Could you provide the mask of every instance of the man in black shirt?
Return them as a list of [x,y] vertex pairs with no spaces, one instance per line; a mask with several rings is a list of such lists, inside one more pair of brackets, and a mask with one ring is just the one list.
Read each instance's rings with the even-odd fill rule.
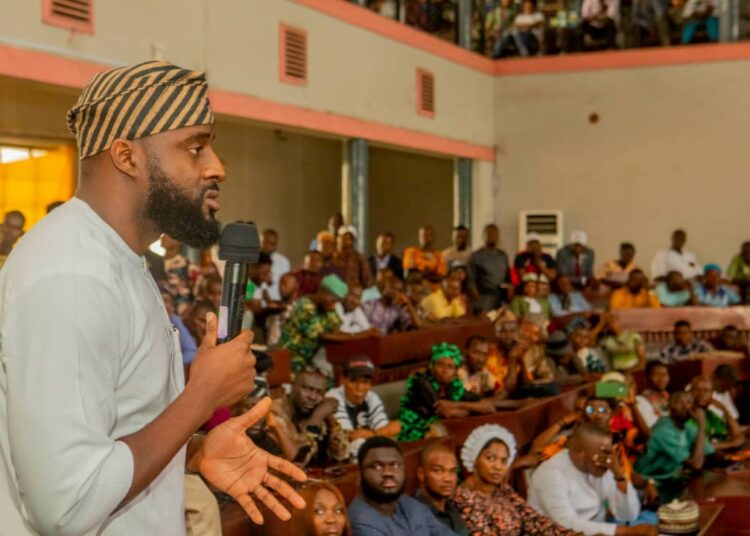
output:
[[424,448],[420,456],[420,465],[417,470],[417,475],[420,487],[415,497],[426,505],[437,519],[460,536],[468,536],[469,532],[458,511],[451,499],[457,488],[459,467],[455,453],[446,445],[439,443],[434,443]]

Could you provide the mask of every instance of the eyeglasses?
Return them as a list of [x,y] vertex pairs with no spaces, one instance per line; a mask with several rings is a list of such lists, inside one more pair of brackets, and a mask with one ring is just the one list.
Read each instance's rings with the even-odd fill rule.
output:
[[587,415],[593,415],[598,412],[601,416],[609,412],[609,408],[605,406],[600,406],[596,407],[589,405],[585,407],[585,411]]

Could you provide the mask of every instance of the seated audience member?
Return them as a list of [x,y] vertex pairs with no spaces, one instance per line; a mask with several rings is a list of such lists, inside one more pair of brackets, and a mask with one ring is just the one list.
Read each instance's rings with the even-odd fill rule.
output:
[[646,367],[645,373],[647,386],[642,393],[636,396],[636,403],[639,414],[649,428],[652,428],[661,417],[669,416],[669,403],[670,395],[668,389],[670,378],[668,366],[662,362],[658,361],[650,361]]
[[423,299],[419,305],[426,319],[430,321],[434,322],[446,319],[453,319],[465,316],[467,313],[464,301],[461,292],[461,282],[454,278],[445,278],[438,289]]
[[692,354],[712,352],[713,348],[708,342],[700,339],[696,339],[692,331],[691,324],[685,320],[680,320],[674,324],[674,341],[661,349],[659,360],[668,365],[681,361],[689,359]]
[[271,257],[265,253],[261,252],[256,263],[248,266],[248,280],[245,299],[247,307],[252,313],[253,321],[253,326],[257,323],[263,325],[267,316],[278,311],[278,307],[272,305],[269,290],[273,282],[271,269],[272,265]]
[[398,332],[420,327],[421,323],[418,313],[411,301],[402,291],[403,285],[402,281],[398,279],[392,279],[386,283],[382,290],[380,299],[368,301],[362,304],[362,308],[371,326],[377,329],[381,335]]
[[357,235],[357,230],[352,226],[343,226],[338,230],[337,243],[337,247],[333,256],[332,265],[341,269],[343,273],[342,279],[350,286],[361,286],[361,288],[368,288],[373,285],[373,277],[366,258],[354,248]]
[[405,294],[412,304],[418,311],[421,315],[422,311],[418,309],[423,299],[432,293],[430,283],[424,278],[420,272],[413,271],[406,277],[405,286]]
[[641,34],[650,34],[657,33],[661,46],[666,47],[671,46],[668,15],[668,4],[661,0],[636,0],[632,5],[632,19],[636,32],[635,34],[637,46],[641,46]]
[[203,277],[202,277],[198,286],[196,299],[209,301],[217,308],[221,305],[222,283],[222,277],[218,274],[211,273]]
[[344,431],[334,417],[338,407],[336,399],[325,397],[328,381],[328,377],[317,369],[304,369],[298,371],[290,393],[274,400],[271,413],[279,423],[279,446],[285,458],[304,467],[309,465],[324,466],[332,462],[344,462],[350,458],[350,446],[348,432]]
[[504,427],[494,424],[486,424],[475,429],[466,439],[461,450],[461,457],[464,467],[471,475],[457,489],[454,500],[471,534],[476,535],[495,535],[499,534],[536,536],[559,535],[572,536],[576,533],[560,526],[531,507],[507,483],[509,472],[516,455],[516,442],[514,436]]
[[564,449],[572,436],[575,426],[584,423],[590,423],[604,430],[609,430],[609,424],[613,414],[611,399],[597,397],[584,392],[577,396],[574,406],[574,410],[555,423],[550,426],[534,439],[529,450],[530,454],[535,457],[538,463],[551,458]]
[[622,329],[617,318],[613,315],[607,315],[607,326],[602,330],[601,347],[606,351],[613,368],[619,371],[626,371],[644,368],[646,361],[646,354],[645,345],[641,336],[636,332]]
[[614,291],[610,298],[610,310],[641,308],[656,308],[660,307],[660,303],[655,293],[649,289],[648,281],[643,272],[639,269],[635,269],[630,272],[626,285]]
[[24,234],[24,227],[26,222],[26,218],[22,212],[17,210],[11,210],[6,213],[0,226],[0,269],[7,259],[16,243]]
[[634,261],[635,253],[635,247],[630,243],[622,243],[620,246],[620,255],[618,259],[608,261],[597,274],[596,277],[609,287],[615,289],[624,286],[628,279],[629,273],[633,270],[638,268]]
[[195,303],[186,310],[182,317],[185,325],[193,337],[197,346],[201,345],[206,333],[206,316],[209,312],[218,315],[218,309],[210,302],[204,300]]
[[671,248],[657,252],[651,264],[651,272],[652,278],[656,281],[660,281],[664,279],[669,272],[674,271],[680,272],[686,280],[691,280],[701,275],[701,268],[694,253],[684,249],[687,240],[687,236],[684,230],[678,229],[673,232],[671,240]]
[[689,282],[685,280],[681,273],[676,271],[672,271],[667,274],[665,281],[658,282],[655,291],[656,295],[663,307],[678,307],[694,305],[698,305],[698,300],[695,294],[693,285]]
[[590,312],[592,308],[591,305],[580,291],[574,289],[573,285],[569,277],[561,275],[555,282],[556,292],[548,298],[551,314],[553,318],[564,318]]
[[336,245],[336,236],[327,231],[323,231],[318,234],[316,239],[317,243],[317,251],[321,254],[322,264],[320,272],[323,276],[334,274],[343,280],[346,276],[344,267],[335,263]]
[[164,233],[161,238],[161,246],[165,250],[164,259],[164,267],[168,282],[172,290],[172,294],[174,297],[175,308],[178,314],[183,314],[187,309],[195,300],[193,292],[200,270],[181,253],[182,249],[182,243],[173,239]]
[[584,366],[589,373],[603,373],[613,369],[605,352],[598,346],[597,341],[598,331],[590,330],[587,324],[583,323],[574,327],[570,336],[570,340],[573,351],[580,364]]
[[694,407],[694,400],[691,392],[679,391],[670,395],[669,416],[661,417],[652,428],[646,451],[637,461],[634,466],[635,470],[644,477],[656,482],[662,502],[668,502],[682,494],[687,483],[689,472],[685,469],[698,471],[702,470],[706,456],[714,453],[714,448],[706,437],[706,417],[703,409]]
[[465,365],[459,369],[459,377],[462,379],[465,390],[481,397],[493,396],[500,386],[494,375],[487,368],[487,363],[490,352],[490,343],[484,336],[474,335],[467,340],[466,347],[466,356]]
[[291,271],[291,264],[288,258],[277,251],[279,238],[277,230],[268,228],[263,230],[261,237],[261,251],[270,257],[271,261],[271,277],[272,281],[268,290],[269,295],[272,300],[280,300],[280,295],[279,286],[281,277],[285,274]]
[[352,536],[352,531],[347,520],[345,500],[340,490],[330,482],[322,480],[318,481],[310,481],[297,491],[304,500],[306,505],[303,510],[295,510],[292,514],[292,518],[286,533],[295,536]]
[[495,319],[496,345],[491,345],[487,361],[484,367],[494,378],[500,392],[510,395],[515,391],[518,381],[518,375],[521,369],[520,360],[525,350],[517,345],[518,324],[514,315],[509,310],[501,310]]
[[460,536],[469,536],[469,532],[461,516],[453,501],[458,482],[459,472],[458,460],[452,449],[442,443],[434,443],[425,447],[420,454],[419,466],[416,470],[420,488],[414,497],[426,505],[437,519],[456,534]]
[[731,414],[730,410],[713,397],[713,383],[710,377],[698,376],[692,379],[690,385],[690,391],[693,396],[695,407],[702,409],[705,413],[705,435],[707,440],[712,443],[714,449],[721,451],[740,447],[744,442],[745,438],[736,419]]
[[452,235],[452,245],[442,251],[442,256],[446,265],[449,265],[456,260],[460,261],[462,265],[466,266],[472,253],[471,249],[469,246],[469,229],[464,225],[459,225],[454,227]]
[[376,240],[376,254],[369,256],[369,266],[371,273],[376,274],[385,269],[389,269],[396,278],[403,280],[404,278],[402,259],[397,256],[393,253],[395,238],[392,232],[384,232],[379,234]]
[[692,42],[696,31],[701,26],[705,27],[708,38],[710,42],[718,42],[719,38],[719,16],[720,6],[718,0],[687,0],[684,5],[682,13],[683,20],[682,37],[681,39],[683,44],[688,44]]
[[576,356],[565,332],[559,330],[552,333],[548,338],[546,342],[546,355],[551,358],[555,366],[555,373],[556,381],[562,385],[568,385],[580,383],[588,377],[588,371],[579,361]]
[[514,263],[514,269],[516,270],[518,277],[522,279],[524,275],[531,274],[544,275],[547,279],[551,281],[555,279],[557,274],[556,264],[551,255],[543,252],[540,236],[532,233],[527,236],[526,250],[519,253],[516,257]]
[[554,362],[546,356],[545,350],[542,344],[542,332],[539,324],[527,321],[523,321],[519,329],[517,347],[516,352],[521,356],[518,377],[518,385],[514,394],[514,398],[537,397],[544,397],[559,393],[559,385],[556,381]]
[[183,365],[189,365],[193,360],[197,352],[197,346],[194,338],[189,329],[188,329],[180,316],[176,314],[174,307],[174,302],[169,287],[165,283],[160,285],[160,292],[166,308],[167,314],[178,333]]
[[390,438],[378,436],[366,440],[360,449],[357,456],[360,473],[361,492],[350,505],[348,512],[351,525],[355,534],[359,536],[448,536],[456,534],[439,521],[423,503],[404,494],[405,480],[404,458],[398,444]]
[[704,306],[724,308],[730,306],[740,304],[741,300],[740,298],[731,287],[721,284],[721,268],[715,264],[710,264],[705,267],[703,282],[696,284],[695,291],[699,304]]
[[296,302],[290,315],[283,327],[280,342],[280,347],[289,349],[292,354],[292,370],[299,370],[311,363],[315,355],[320,349],[322,344],[321,335],[334,333],[339,330],[341,320],[335,310],[336,303],[347,295],[348,289],[345,283],[335,275],[331,274],[322,280],[317,294],[301,298]]
[[750,351],[747,344],[743,341],[743,337],[737,327],[732,325],[728,325],[723,328],[718,336],[710,340],[711,345],[717,350],[724,351],[729,351],[741,353],[746,357],[750,357]]
[[280,301],[275,303],[279,312],[268,317],[265,322],[266,332],[266,344],[270,346],[274,346],[279,343],[281,336],[283,326],[291,315],[298,295],[298,280],[292,272],[282,275],[279,284]]
[[511,34],[513,21],[518,12],[518,6],[514,0],[501,0],[498,2],[485,2],[483,7],[484,13],[485,51],[485,55],[495,59],[502,57],[505,53],[505,49],[509,44],[508,38]]
[[[349,358],[344,367],[344,375],[341,381],[341,385],[330,390],[326,394],[326,398],[332,398],[338,401],[338,407],[334,416],[343,430],[348,433],[350,441],[362,440],[376,435],[389,436],[396,436],[400,430],[400,423],[396,421],[389,421],[382,400],[372,389],[375,373],[375,367],[369,358],[365,356],[356,356]],[[356,455],[356,451],[351,454]]]
[[310,251],[304,256],[303,268],[298,270],[293,273],[298,283],[298,292],[300,297],[316,294],[323,278],[321,272],[323,265],[323,259],[321,255],[318,251]]
[[523,276],[522,289],[520,295],[516,295],[511,302],[510,309],[517,318],[524,319],[535,319],[541,322],[548,320],[551,312],[549,303],[546,298],[539,297],[539,279],[537,275],[529,273]]
[[459,378],[457,372],[463,361],[459,348],[451,344],[443,343],[433,347],[429,368],[423,372],[418,372],[407,379],[407,391],[401,400],[399,418],[402,428],[398,437],[399,441],[412,441],[424,438],[430,431],[430,426],[441,418],[451,418],[464,417],[472,413],[491,413],[495,411],[494,405],[488,400],[465,390],[463,383]]
[[362,297],[362,288],[358,286],[349,286],[347,294],[342,301],[335,304],[335,310],[341,320],[339,331],[346,334],[356,334],[365,332],[371,330],[371,325],[362,307],[361,299]]
[[538,467],[532,476],[529,492],[529,504],[538,511],[564,527],[586,535],[656,535],[656,527],[647,525],[626,526],[607,521],[607,510],[620,522],[634,522],[640,515],[640,501],[634,486],[627,480],[612,443],[612,438],[607,429],[588,423],[582,423],[576,427],[566,449],[561,451]]
[[475,308],[478,312],[482,313],[498,309],[503,303],[503,286],[510,284],[510,266],[507,254],[498,247],[500,239],[499,228],[494,224],[488,224],[484,230],[484,246],[471,254],[467,266],[469,277],[469,290],[475,301]]
[[606,49],[616,49],[617,23],[620,17],[620,0],[583,0],[581,7],[582,27],[583,34],[597,41],[604,41]]
[[449,268],[447,278],[457,280],[460,284],[461,294],[464,301],[464,306],[467,311],[469,311],[468,302],[468,294],[469,288],[468,273],[466,265],[459,260],[454,260],[449,264]]
[[404,252],[403,266],[407,275],[412,271],[416,271],[426,275],[436,275],[443,276],[447,274],[447,265],[440,251],[434,249],[433,244],[435,237],[435,230],[431,225],[427,225],[419,229],[419,246],[406,248]]
[[[737,368],[734,366],[726,363],[718,366],[713,373],[713,380],[714,388],[713,399],[721,403],[731,417],[736,420],[741,417],[735,403],[736,387],[739,379]],[[710,409],[714,409],[712,405]]]
[[587,234],[582,230],[571,232],[570,243],[558,250],[556,258],[557,275],[567,277],[574,286],[579,289],[584,287],[594,278],[594,265],[595,255],[593,250],[587,246],[588,242]]
[[545,19],[543,14],[537,10],[536,4],[536,0],[524,0],[521,14],[517,14],[513,21],[512,37],[520,55],[525,57],[539,54],[540,49],[541,37],[545,24]]
[[727,275],[732,285],[737,285],[740,289],[740,293],[743,303],[748,303],[748,290],[750,290],[750,241],[746,241],[742,243],[741,252],[733,257],[727,269]]

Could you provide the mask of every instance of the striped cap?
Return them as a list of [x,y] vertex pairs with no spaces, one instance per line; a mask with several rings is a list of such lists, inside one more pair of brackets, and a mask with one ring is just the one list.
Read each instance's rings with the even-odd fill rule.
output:
[[76,104],[67,114],[67,124],[70,131],[76,136],[80,160],[95,155],[105,150],[117,139],[122,138],[132,140],[172,130],[198,125],[214,124],[214,119],[207,96],[208,87],[204,73],[185,69],[160,61],[151,61],[119,68],[95,75],[84,88]]

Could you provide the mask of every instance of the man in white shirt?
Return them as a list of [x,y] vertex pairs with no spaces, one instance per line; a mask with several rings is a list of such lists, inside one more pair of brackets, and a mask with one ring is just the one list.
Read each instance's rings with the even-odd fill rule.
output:
[[668,273],[674,271],[681,273],[686,280],[692,279],[702,275],[702,268],[694,253],[684,249],[687,239],[685,230],[678,229],[674,231],[671,238],[672,242],[670,249],[657,252],[652,262],[651,267],[652,279],[659,281],[665,280]]
[[[149,62],[111,70],[93,77],[68,115],[68,127],[78,140],[80,179],[76,197],[49,215],[26,235],[0,272],[0,532],[14,535],[53,534],[80,535],[184,534],[184,480],[186,443],[217,408],[232,406],[253,389],[255,359],[250,351],[251,335],[245,332],[228,343],[216,346],[217,318],[209,314],[206,337],[192,364],[190,380],[185,386],[178,339],[143,255],[162,232],[201,249],[218,240],[218,183],[224,180],[224,168],[211,146],[214,120],[208,103],[205,75],[162,62]],[[243,415],[230,420],[192,442],[188,467],[203,474],[213,485],[237,499],[256,524],[263,520],[254,500],[265,502],[280,518],[290,516],[265,487],[277,489],[298,508],[305,504],[286,483],[267,472],[269,466],[300,480],[306,478],[299,469],[258,449],[244,432],[271,408],[268,398]]]
[[656,527],[648,525],[626,526],[606,521],[608,507],[618,522],[634,522],[640,514],[640,501],[634,487],[625,477],[608,431],[590,423],[582,423],[577,427],[568,443],[568,449],[563,450],[542,464],[533,474],[529,491],[529,504],[538,511],[566,528],[589,535],[656,535]]
[[277,231],[271,228],[267,228],[262,232],[261,239],[261,251],[269,255],[272,263],[271,268],[272,283],[269,286],[268,292],[271,300],[280,301],[279,283],[282,276],[291,271],[291,265],[288,258],[277,251],[278,243],[278,235]]
[[365,356],[354,356],[349,359],[344,366],[344,375],[341,381],[341,385],[330,390],[326,393],[326,397],[338,400],[338,406],[334,417],[338,422],[343,430],[349,432],[349,438],[351,442],[352,455],[356,456],[359,447],[365,439],[377,435],[393,437],[397,436],[401,429],[399,421],[389,421],[384,405],[380,397],[372,389],[373,382],[376,370],[371,360]]
[[358,286],[350,286],[347,294],[342,301],[335,304],[335,310],[341,320],[339,331],[346,334],[357,334],[365,332],[371,329],[372,327],[361,306],[362,288]]

